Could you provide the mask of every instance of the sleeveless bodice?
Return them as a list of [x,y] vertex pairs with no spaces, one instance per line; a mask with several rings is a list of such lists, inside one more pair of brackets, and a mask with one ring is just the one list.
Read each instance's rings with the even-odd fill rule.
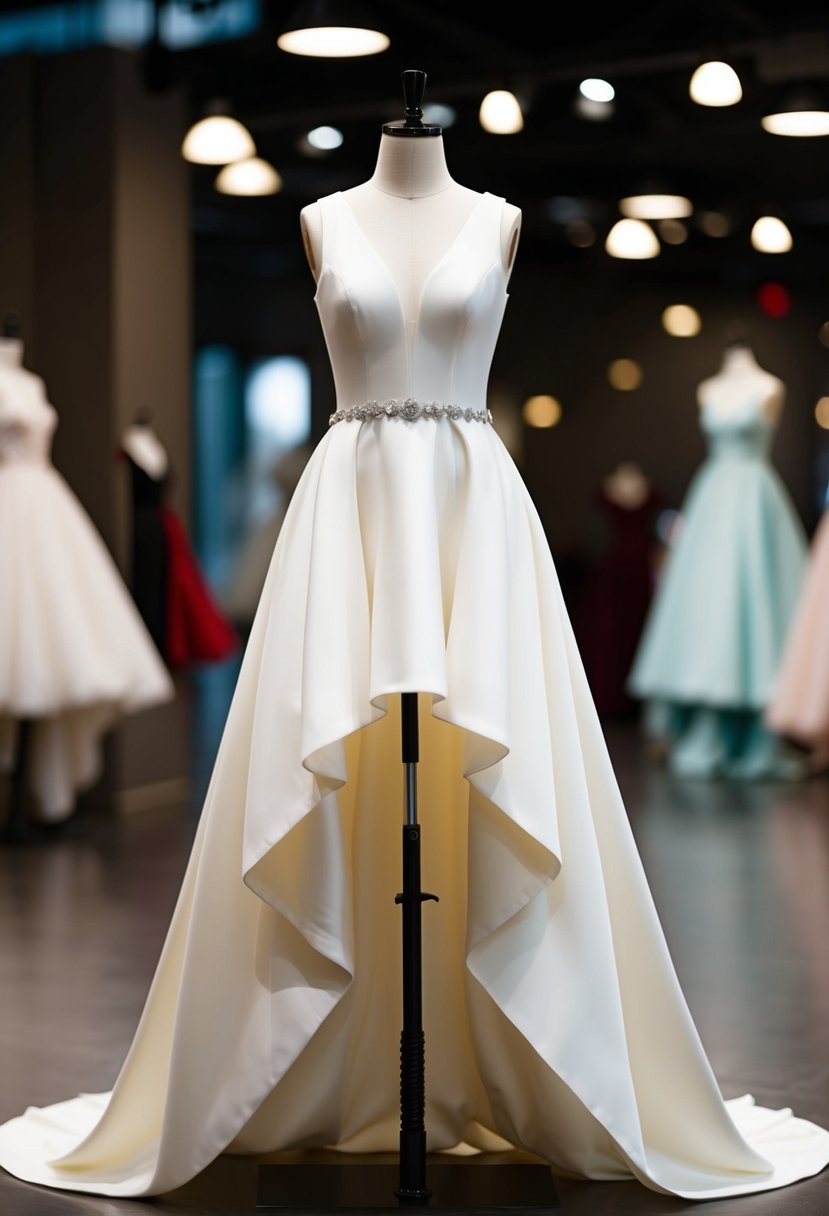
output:
[[333,372],[339,410],[370,401],[405,397],[449,403],[476,410],[485,408],[488,377],[507,298],[500,237],[504,200],[488,193],[481,194],[451,245],[428,274],[422,287],[415,319],[407,324],[400,292],[388,268],[364,232],[341,191],[319,200],[322,218],[322,257],[315,298]]
[[717,460],[768,460],[777,425],[763,413],[762,403],[750,396],[738,407],[731,410],[727,414],[717,411],[714,406],[701,409],[701,427],[706,438],[710,458]]
[[39,382],[36,377],[26,377],[23,383],[23,392],[15,390],[16,400],[9,400],[11,395],[3,391],[4,387],[0,382],[0,468],[20,464],[50,465],[51,442],[57,425],[57,413],[38,391]]

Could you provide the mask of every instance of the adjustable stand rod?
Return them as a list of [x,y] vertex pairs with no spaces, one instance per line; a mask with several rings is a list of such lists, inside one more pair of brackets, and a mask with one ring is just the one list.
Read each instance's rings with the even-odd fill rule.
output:
[[420,826],[417,821],[416,767],[419,757],[417,693],[404,693],[401,700],[402,718],[402,756],[406,769],[406,822],[403,827],[403,893],[396,896],[395,902],[402,905],[403,919],[403,1025],[400,1048],[401,1067],[400,1078],[400,1159],[399,1186],[395,1193],[401,1201],[422,1202],[432,1194],[426,1184],[425,1077],[425,1039],[422,1022],[422,954],[421,905],[426,900],[438,900],[435,896],[421,891]]

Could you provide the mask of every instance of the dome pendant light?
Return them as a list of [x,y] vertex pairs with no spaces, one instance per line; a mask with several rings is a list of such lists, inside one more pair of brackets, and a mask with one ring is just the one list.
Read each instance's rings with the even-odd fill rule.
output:
[[390,38],[378,28],[378,24],[367,10],[349,0],[307,0],[294,11],[277,39],[277,46],[285,52],[298,55],[325,58],[347,58],[376,54],[388,49]]
[[207,115],[192,126],[184,138],[181,151],[184,158],[193,163],[221,165],[253,157],[256,151],[254,141],[243,124],[229,115],[227,102],[216,100],[207,107]]
[[829,98],[813,87],[803,87],[780,97],[778,104],[770,106],[769,111],[762,116],[761,123],[764,130],[775,135],[793,137],[815,137],[829,135]]
[[733,105],[742,99],[742,86],[736,72],[729,64],[719,61],[712,61],[700,65],[693,74],[689,86],[689,92],[693,101],[700,105],[712,107],[721,107]]
[[608,234],[605,244],[605,251],[613,257],[636,260],[643,260],[657,256],[660,252],[660,245],[657,237],[650,225],[644,221],[632,218],[623,218],[615,223]]

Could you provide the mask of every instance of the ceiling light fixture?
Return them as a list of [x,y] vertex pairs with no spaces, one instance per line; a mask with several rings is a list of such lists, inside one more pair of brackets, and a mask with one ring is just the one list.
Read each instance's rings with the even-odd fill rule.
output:
[[813,87],[804,86],[781,96],[776,104],[769,107],[769,111],[762,116],[760,121],[763,129],[772,134],[790,137],[815,137],[829,135],[829,103],[826,96]]
[[311,147],[323,151],[333,150],[343,145],[344,139],[342,132],[337,128],[327,125],[322,125],[309,131],[306,138]]
[[701,326],[701,319],[698,311],[688,304],[677,304],[666,307],[662,315],[662,326],[668,334],[678,337],[692,337],[699,333]]
[[579,93],[588,100],[596,103],[607,104],[615,99],[615,88],[607,81],[600,78],[588,78],[581,81],[579,88]]
[[479,109],[479,121],[485,131],[495,134],[513,134],[523,130],[524,120],[520,104],[516,95],[507,90],[494,90],[485,95]]
[[298,55],[325,58],[339,58],[358,57],[376,54],[386,50],[390,44],[390,38],[377,27],[372,17],[365,9],[349,0],[311,0],[298,6],[277,39],[277,46],[285,52]]
[[638,260],[648,259],[657,256],[660,252],[660,245],[655,233],[648,223],[634,218],[625,218],[615,222],[606,239],[605,249],[608,254],[618,258]]
[[791,232],[783,221],[777,217],[771,216],[763,216],[756,221],[751,230],[751,244],[756,250],[766,253],[786,253],[792,248],[793,242]]
[[184,158],[193,163],[208,164],[225,164],[253,157],[256,151],[253,139],[242,123],[229,115],[227,102],[216,100],[209,104],[206,117],[196,122],[187,133],[183,141],[181,150]]
[[700,105],[712,107],[723,107],[737,104],[742,99],[742,88],[738,75],[729,64],[719,61],[710,61],[699,66],[693,73],[689,86],[689,92],[693,101]]
[[218,175],[214,184],[217,191],[224,194],[242,196],[263,196],[277,193],[282,188],[282,178],[270,163],[258,157],[253,157],[225,165]]
[[653,193],[645,193],[620,199],[619,208],[623,215],[631,218],[651,220],[674,219],[686,218],[692,214],[693,206],[689,199],[681,195]]

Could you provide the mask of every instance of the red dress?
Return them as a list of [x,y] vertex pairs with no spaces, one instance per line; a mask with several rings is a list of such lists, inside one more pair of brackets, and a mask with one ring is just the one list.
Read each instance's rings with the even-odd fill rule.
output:
[[196,662],[218,662],[230,656],[238,648],[238,638],[235,630],[216,604],[188,543],[182,523],[169,506],[163,505],[162,518],[167,541],[168,568],[167,587],[166,658],[170,668],[182,668]]
[[574,627],[588,679],[598,712],[605,716],[619,716],[630,712],[637,706],[625,689],[625,685],[650,603],[654,582],[654,554],[653,521],[661,500],[653,490],[636,507],[626,507],[610,498],[602,487],[596,494],[594,501],[607,517],[611,530],[610,543],[588,574],[574,613]]

